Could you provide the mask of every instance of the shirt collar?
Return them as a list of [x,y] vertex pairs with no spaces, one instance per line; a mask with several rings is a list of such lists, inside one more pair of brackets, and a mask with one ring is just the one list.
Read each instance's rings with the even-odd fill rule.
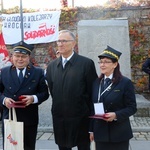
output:
[[110,76],[106,76],[105,74],[104,79],[108,78],[112,79],[113,77],[113,72]]
[[[26,67],[22,70],[23,76],[25,74],[26,68]],[[16,67],[17,73],[18,75],[20,71],[18,68],[17,69]]]
[[67,58],[64,58],[62,55],[62,61],[64,62],[65,59],[67,59],[67,61],[69,61],[73,55],[74,54],[74,50],[73,53]]

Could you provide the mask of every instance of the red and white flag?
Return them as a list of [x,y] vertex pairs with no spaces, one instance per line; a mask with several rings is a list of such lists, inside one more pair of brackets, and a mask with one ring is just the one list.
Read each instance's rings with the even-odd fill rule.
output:
[[12,64],[10,60],[9,53],[5,44],[2,32],[0,34],[0,69],[3,67],[7,66]]

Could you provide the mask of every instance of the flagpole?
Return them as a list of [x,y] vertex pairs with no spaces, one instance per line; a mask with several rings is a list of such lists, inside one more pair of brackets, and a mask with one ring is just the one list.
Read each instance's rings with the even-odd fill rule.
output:
[[1,0],[1,12],[3,12],[3,0]]
[[20,0],[20,10],[21,24],[21,41],[24,41],[24,35],[23,22],[23,13],[22,4],[22,0]]
[[72,0],[72,6],[74,9],[74,0]]
[[0,35],[2,32],[2,19],[3,7],[3,0],[1,0],[1,7],[0,20]]

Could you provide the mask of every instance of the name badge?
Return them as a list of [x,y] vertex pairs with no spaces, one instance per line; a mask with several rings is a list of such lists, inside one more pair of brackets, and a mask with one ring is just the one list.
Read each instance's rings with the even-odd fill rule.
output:
[[105,113],[104,110],[103,103],[95,103],[94,106],[95,114],[97,115],[101,115]]

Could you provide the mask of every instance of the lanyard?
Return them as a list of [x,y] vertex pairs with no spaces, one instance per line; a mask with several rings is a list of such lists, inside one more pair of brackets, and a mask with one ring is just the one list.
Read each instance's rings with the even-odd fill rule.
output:
[[100,97],[112,86],[112,82],[101,94],[101,87],[102,81],[101,81],[99,86],[98,99],[98,103],[100,101]]

